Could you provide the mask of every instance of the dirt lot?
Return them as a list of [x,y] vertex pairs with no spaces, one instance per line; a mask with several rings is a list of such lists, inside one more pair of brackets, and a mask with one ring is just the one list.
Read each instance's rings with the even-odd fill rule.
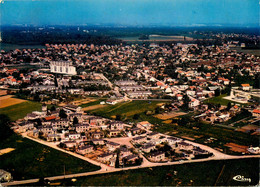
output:
[[166,113],[154,115],[154,117],[164,120],[166,120],[179,116],[187,114],[183,112],[168,112],[170,113]]
[[91,98],[87,98],[85,99],[74,101],[73,100],[73,104],[78,105],[86,104],[87,103],[96,101],[96,99]]
[[241,152],[248,153],[247,148],[249,147],[247,146],[240,145],[233,143],[228,143],[224,145],[228,147],[229,147],[231,151],[237,152]]
[[1,149],[0,152],[0,156],[4,154],[8,153],[15,150],[14,148],[4,148],[6,149]]
[[11,98],[14,96],[10,95],[8,95],[0,97],[0,108],[4,108],[10,106],[24,102],[26,101],[24,100],[15,98]]
[[0,90],[0,96],[5,95],[7,94],[7,90]]
[[95,105],[83,108],[82,110],[84,111],[88,111],[97,109],[102,108],[107,106],[108,105],[104,105],[98,104],[99,105]]
[[259,127],[255,125],[247,125],[245,126],[244,126],[237,130],[237,131],[244,132],[249,132],[250,130],[254,130],[254,131],[258,129],[259,129]]

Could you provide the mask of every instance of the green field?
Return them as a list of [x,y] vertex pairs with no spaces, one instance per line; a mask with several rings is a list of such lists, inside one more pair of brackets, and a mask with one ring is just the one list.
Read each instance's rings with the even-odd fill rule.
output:
[[64,175],[64,165],[65,167],[66,174],[78,173],[82,172],[93,171],[100,169],[100,167],[91,164],[83,160],[74,157],[70,155],[51,148],[14,134],[6,140],[0,142],[0,149],[7,148],[15,148],[15,150],[9,153],[0,156],[0,168],[10,172],[15,180],[29,179],[33,178],[37,178],[51,176]]
[[32,112],[33,111],[41,111],[41,106],[43,106],[39,103],[30,101],[27,101],[22,103],[10,106],[0,109],[0,114],[4,114],[8,116],[11,120],[12,121],[14,121],[21,118],[25,117],[27,114]]
[[141,114],[147,111],[151,110],[151,111],[155,109],[155,108],[159,106],[157,104],[161,103],[165,103],[166,102],[158,101],[131,101],[127,102],[126,102],[115,104],[117,105],[112,105],[91,111],[91,112],[97,114],[95,115],[99,115],[111,118],[111,116],[121,115],[126,117],[127,119],[131,119],[132,116],[136,114]]
[[[220,186],[223,185],[228,186],[257,185],[259,181],[259,159],[243,159],[239,160],[212,161],[171,166],[167,166],[134,170],[123,171],[115,173],[100,175],[77,178],[77,181],[74,183],[69,179],[62,181],[61,185],[88,186],[175,186],[179,185],[184,186],[212,186],[216,185]],[[252,182],[240,182],[233,180],[233,177],[237,175],[241,175],[246,178],[250,178]],[[221,172],[222,168],[224,170]]]
[[222,98],[227,96],[227,94],[224,94],[216,97],[213,97],[204,101],[204,103],[219,104],[227,106],[229,102],[231,103],[235,103],[231,101],[226,99],[224,99]]
[[79,106],[83,108],[86,107],[100,104],[101,101],[105,101],[107,99],[98,99],[98,100],[84,104],[83,104]]

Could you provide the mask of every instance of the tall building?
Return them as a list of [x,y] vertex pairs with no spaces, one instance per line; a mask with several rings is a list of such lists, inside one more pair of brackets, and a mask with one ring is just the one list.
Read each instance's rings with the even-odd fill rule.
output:
[[76,69],[77,68],[72,65],[72,62],[60,61],[54,61],[50,62],[50,69],[52,73],[58,73],[62,74],[75,75],[77,74]]

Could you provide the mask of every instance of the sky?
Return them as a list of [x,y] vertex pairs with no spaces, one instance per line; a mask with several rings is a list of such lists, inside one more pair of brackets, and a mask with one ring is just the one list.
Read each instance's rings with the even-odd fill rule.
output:
[[104,25],[111,24],[115,25],[142,26],[156,25],[171,26],[202,26],[206,25],[227,26],[259,26],[259,0],[4,0],[0,5],[0,25],[26,24],[35,25],[88,25],[97,24]]

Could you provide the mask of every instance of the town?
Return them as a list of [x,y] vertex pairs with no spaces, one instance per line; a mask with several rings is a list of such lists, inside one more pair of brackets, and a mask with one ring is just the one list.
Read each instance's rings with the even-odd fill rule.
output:
[[[232,155],[255,155],[260,154],[260,149],[258,144],[260,111],[259,102],[260,93],[259,84],[260,58],[256,55],[246,54],[232,50],[232,46],[241,44],[235,41],[226,44],[214,46],[206,46],[194,44],[184,44],[180,43],[161,46],[152,42],[149,46],[135,44],[129,45],[46,44],[44,49],[17,49],[9,52],[1,51],[0,59],[1,69],[1,101],[5,107],[28,100],[40,103],[40,109],[28,112],[25,116],[12,122],[12,129],[17,133],[34,140],[40,141],[44,144],[85,157],[87,161],[104,167],[121,168],[140,166],[149,166],[200,159],[213,159],[228,153]],[[234,137],[223,137],[220,133],[227,133],[243,135],[236,141],[230,140]],[[211,128],[217,128],[220,135],[206,132]]]

